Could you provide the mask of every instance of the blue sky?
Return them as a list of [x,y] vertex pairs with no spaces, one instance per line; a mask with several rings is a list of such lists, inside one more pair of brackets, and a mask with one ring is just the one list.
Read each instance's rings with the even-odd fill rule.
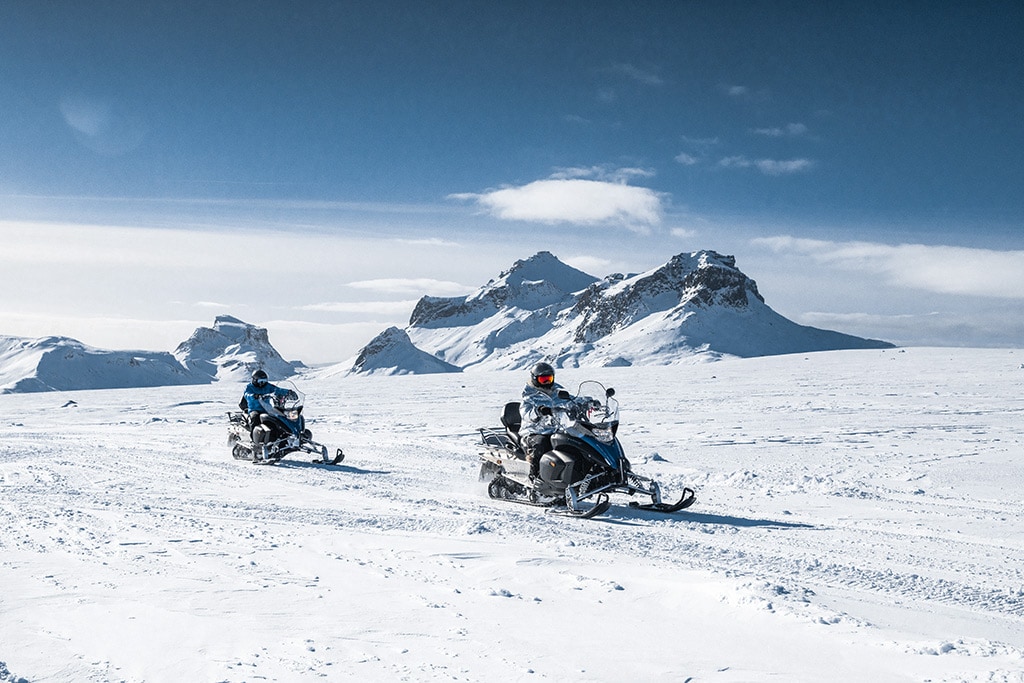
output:
[[[1024,57],[1024,6],[1014,2],[601,2],[484,4],[469,2],[11,2],[0,7],[0,235],[9,247],[0,258],[0,285],[20,295],[0,303],[0,335],[67,334],[98,346],[169,348],[221,311],[267,326],[286,354],[318,362],[342,359],[385,325],[404,322],[417,296],[464,293],[542,248],[596,275],[647,270],[680,252],[706,248],[734,254],[774,308],[799,322],[910,344],[1024,345]],[[290,284],[269,287],[260,267]]]

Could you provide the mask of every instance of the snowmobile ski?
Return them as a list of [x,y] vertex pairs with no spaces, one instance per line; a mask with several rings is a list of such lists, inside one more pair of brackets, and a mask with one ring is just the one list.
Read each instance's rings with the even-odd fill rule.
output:
[[343,461],[345,456],[342,449],[338,448],[333,459],[328,456],[326,447],[324,447],[322,453],[322,458],[310,460],[314,464],[319,464],[338,465]]
[[567,507],[552,507],[547,512],[551,514],[566,516],[583,519],[589,519],[603,513],[607,512],[611,506],[611,502],[608,496],[602,493],[598,496],[598,500],[591,506],[585,509],[573,510]]
[[688,487],[683,490],[681,498],[676,503],[661,503],[641,504],[634,501],[629,503],[630,508],[667,513],[672,513],[687,508],[693,504],[696,500],[694,491]]

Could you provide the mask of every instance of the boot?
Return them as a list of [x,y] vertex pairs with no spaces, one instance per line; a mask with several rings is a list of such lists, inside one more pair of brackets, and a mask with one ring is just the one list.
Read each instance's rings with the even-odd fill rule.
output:
[[539,474],[539,464],[541,457],[541,453],[535,450],[534,450],[527,453],[527,460],[530,466],[529,475],[530,482],[537,479]]
[[261,461],[266,459],[266,447],[264,443],[266,432],[262,427],[257,427],[252,430],[253,450],[253,457],[254,461]]

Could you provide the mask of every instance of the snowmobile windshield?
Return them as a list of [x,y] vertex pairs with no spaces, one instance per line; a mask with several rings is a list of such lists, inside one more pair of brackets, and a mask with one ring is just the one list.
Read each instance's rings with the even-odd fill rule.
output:
[[567,417],[577,420],[584,424],[599,441],[609,443],[614,440],[615,428],[619,419],[619,409],[617,400],[611,397],[603,385],[595,381],[586,381],[581,384],[576,396],[572,401],[574,409],[567,412]]

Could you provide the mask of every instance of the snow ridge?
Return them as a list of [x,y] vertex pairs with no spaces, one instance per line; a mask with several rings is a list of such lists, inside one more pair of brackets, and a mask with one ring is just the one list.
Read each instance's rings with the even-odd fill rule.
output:
[[149,387],[206,383],[210,380],[187,370],[169,353],[142,351],[111,351],[91,347],[71,338],[54,336],[35,339],[0,336],[0,393],[15,393],[137,387]]
[[352,372],[356,374],[424,374],[462,372],[460,368],[415,348],[406,332],[396,327],[390,327],[376,337],[362,350],[352,367]]

